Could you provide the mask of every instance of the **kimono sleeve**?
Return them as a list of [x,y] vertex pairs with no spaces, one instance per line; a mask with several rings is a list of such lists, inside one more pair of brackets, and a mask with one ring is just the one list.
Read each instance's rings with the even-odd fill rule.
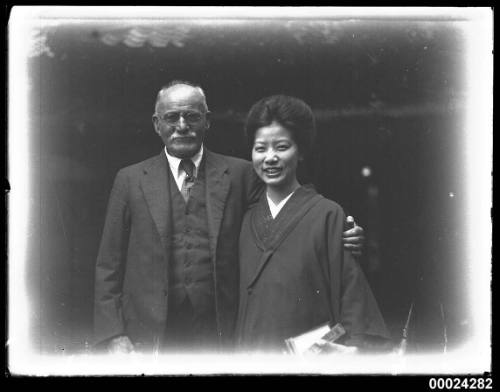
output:
[[94,317],[94,334],[95,344],[98,345],[104,341],[124,333],[121,305],[122,288],[130,228],[130,213],[127,198],[127,178],[124,172],[120,171],[116,176],[109,200],[101,242],[96,263],[95,278]]
[[[345,215],[341,207],[328,226],[329,255],[336,254],[340,263],[330,260],[330,274],[332,274],[330,281],[339,284],[338,288],[333,287],[332,292],[337,293],[339,305],[337,309],[341,323],[348,332],[342,344],[364,347],[371,345],[387,345],[389,334],[375,298],[364,274],[358,263],[352,256],[350,252],[343,249],[341,238],[342,231],[344,231]],[[332,301],[336,301],[335,294]],[[335,242],[331,243],[333,238]]]

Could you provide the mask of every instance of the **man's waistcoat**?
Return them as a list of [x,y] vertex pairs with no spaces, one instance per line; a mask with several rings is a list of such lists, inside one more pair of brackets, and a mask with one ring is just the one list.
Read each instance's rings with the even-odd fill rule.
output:
[[184,200],[169,169],[170,197],[172,216],[171,261],[169,268],[169,303],[175,307],[183,302],[187,295],[196,314],[215,313],[215,307],[213,271],[213,266],[210,258],[208,224],[206,207],[205,180],[205,172],[203,161],[197,178],[191,190],[187,204]]

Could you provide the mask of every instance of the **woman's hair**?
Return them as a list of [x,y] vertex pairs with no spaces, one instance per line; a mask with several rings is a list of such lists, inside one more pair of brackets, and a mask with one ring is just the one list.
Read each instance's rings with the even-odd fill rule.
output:
[[250,110],[245,123],[245,132],[249,145],[253,147],[256,131],[263,127],[268,126],[274,122],[278,123],[289,131],[299,150],[302,155],[308,155],[313,144],[316,133],[316,128],[314,116],[310,107],[303,101],[294,97],[283,95],[274,95],[262,99],[255,103]]

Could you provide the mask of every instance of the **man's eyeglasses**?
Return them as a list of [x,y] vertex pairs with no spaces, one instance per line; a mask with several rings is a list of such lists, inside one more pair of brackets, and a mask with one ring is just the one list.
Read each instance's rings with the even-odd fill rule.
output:
[[183,112],[175,111],[165,112],[164,116],[159,117],[168,124],[174,124],[178,122],[182,116],[187,123],[196,123],[200,121],[203,117],[204,113],[196,111],[181,111]]

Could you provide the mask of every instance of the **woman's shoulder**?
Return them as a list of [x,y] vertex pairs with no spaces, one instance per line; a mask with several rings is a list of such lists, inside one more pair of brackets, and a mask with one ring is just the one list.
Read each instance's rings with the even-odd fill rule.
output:
[[217,162],[224,162],[228,167],[232,169],[236,168],[245,170],[253,168],[251,162],[247,160],[240,158],[232,156],[220,154],[207,149],[206,148],[207,159]]
[[335,201],[328,198],[320,194],[321,198],[319,200],[313,208],[316,213],[326,216],[332,214],[345,214],[343,208],[340,204]]
[[317,202],[314,207],[317,209],[324,211],[343,211],[342,206],[333,200],[326,197],[317,191],[313,185],[307,184],[302,186],[304,191],[313,195],[316,194],[319,196]]
[[338,210],[343,210],[342,206],[335,201],[325,197],[325,196],[322,195],[322,197],[320,201],[322,207],[337,211]]

